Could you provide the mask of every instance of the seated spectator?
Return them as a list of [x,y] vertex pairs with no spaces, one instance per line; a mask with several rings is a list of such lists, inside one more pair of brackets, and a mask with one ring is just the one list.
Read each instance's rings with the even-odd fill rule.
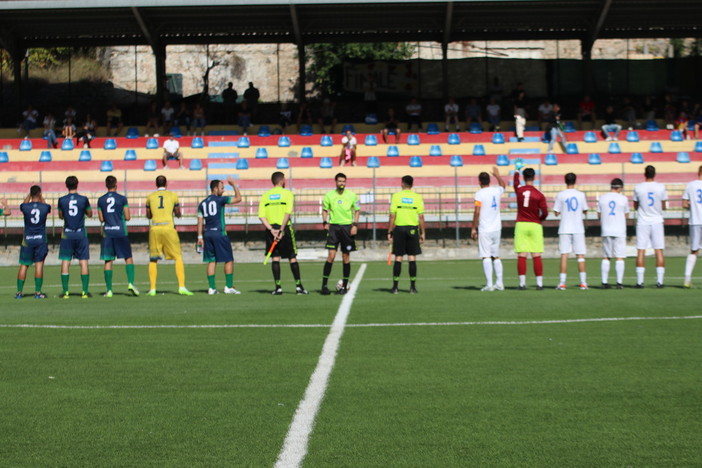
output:
[[335,109],[336,103],[325,98],[322,103],[319,114],[321,115],[318,121],[321,128],[321,131],[323,134],[328,133],[333,134],[335,131],[335,127],[337,123],[337,119],[335,115]]
[[585,95],[581,101],[578,106],[578,111],[577,118],[581,131],[583,128],[583,122],[587,122],[593,125],[596,120],[595,103],[591,99],[589,95]]
[[67,139],[71,139],[75,138],[76,134],[76,127],[74,123],[72,118],[68,117],[65,121],[62,130],[62,136]]
[[174,125],[180,127],[184,127],[185,134],[189,136],[191,132],[191,116],[184,101],[181,101],[178,110],[175,115],[174,120]]
[[629,130],[633,130],[636,125],[636,110],[629,97],[624,97],[622,104],[622,116],[624,124]]
[[682,134],[684,139],[691,139],[688,132],[689,120],[687,114],[684,112],[680,112],[675,122],[675,129],[680,131]]
[[90,115],[76,135],[76,139],[78,144],[82,144],[82,148],[90,148],[90,144],[92,140],[95,136],[94,129],[91,124],[90,119],[89,121]]
[[76,116],[77,114],[75,109],[70,105],[68,105],[68,106],[64,113],[63,124],[65,124],[68,119],[69,117],[73,123],[76,121]]
[[161,110],[162,132],[166,134],[170,133],[170,130],[173,125],[173,122],[175,114],[175,110],[172,105],[170,101],[166,101],[163,108]]
[[652,96],[647,96],[644,100],[643,109],[643,113],[644,113],[643,117],[646,121],[651,120],[656,120],[656,115],[655,98]]
[[22,112],[22,120],[18,128],[18,133],[20,133],[23,129],[25,133],[25,138],[29,138],[30,131],[36,128],[39,116],[38,110],[34,109],[32,105],[28,105],[27,109]]
[[500,130],[501,116],[501,108],[495,99],[496,98],[491,98],[488,105],[486,107],[486,111],[487,119],[490,125],[490,131],[494,132],[498,132]]
[[457,133],[460,131],[460,126],[458,118],[459,107],[454,98],[450,97],[448,103],[444,106],[445,120],[445,132],[449,132],[449,128],[452,121],[453,122]]
[[556,102],[553,106],[553,111],[551,119],[548,123],[546,132],[549,134],[550,138],[547,153],[551,153],[556,142],[559,137],[564,153],[566,150],[567,140],[563,128],[561,117],[560,107]]
[[106,123],[107,136],[118,136],[121,131],[123,127],[122,115],[122,111],[113,103],[106,113],[107,119]]
[[183,163],[182,153],[180,151],[180,147],[179,142],[175,139],[173,134],[170,134],[168,140],[165,141],[163,147],[164,151],[162,161],[164,169],[167,168],[167,160],[176,160],[179,162],[179,166],[182,170],[184,168]]
[[698,111],[696,119],[693,126],[694,133],[694,137],[697,141],[699,138],[699,134],[700,130],[702,127],[702,109]]
[[56,122],[54,118],[51,113],[48,112],[43,120],[43,136],[47,141],[48,148],[57,148],[57,139],[55,129]]
[[193,128],[193,135],[197,135],[198,129],[200,129],[201,135],[204,136],[205,134],[205,125],[206,127],[205,113],[204,109],[200,103],[197,103],[194,108],[193,113],[193,118],[192,122]]
[[607,105],[604,115],[604,124],[601,128],[604,135],[607,141],[617,141],[620,132],[622,128],[622,126],[616,123],[616,116],[612,105]]
[[243,101],[238,112],[238,125],[241,127],[243,135],[247,135],[247,130],[251,125],[251,118],[252,118],[250,109],[248,107],[248,101]]
[[471,98],[466,106],[465,111],[466,131],[470,131],[470,125],[472,122],[476,122],[482,125],[482,113],[481,108],[476,98]]
[[292,125],[292,111],[288,107],[287,103],[281,103],[281,109],[279,113],[279,124],[281,128],[281,133],[285,133],[288,126]]
[[312,112],[307,102],[302,102],[299,106],[297,114],[297,131],[300,131],[302,125],[307,125],[312,126],[314,122]]
[[147,112],[147,117],[145,129],[145,137],[148,137],[150,133],[150,129],[152,129],[154,138],[159,136],[159,130],[161,113],[159,111],[157,107],[157,103],[155,101],[151,103]]
[[383,141],[387,144],[388,135],[394,133],[395,137],[395,142],[399,144],[401,131],[399,126],[399,122],[396,117],[395,112],[393,108],[389,108],[387,112],[388,116],[385,122],[385,128],[381,130],[382,137]]
[[87,114],[85,120],[84,125],[83,127],[88,129],[89,133],[91,134],[93,138],[96,136],[97,128],[97,121],[90,115],[92,114]]
[[352,166],[356,166],[356,152],[357,140],[350,130],[347,130],[341,141],[342,147],[339,162],[339,166],[344,166],[346,162],[350,162]]
[[543,124],[551,121],[553,116],[553,110],[554,108],[552,104],[549,99],[545,99],[538,107],[538,112],[537,119],[539,127],[543,129]]
[[410,132],[415,125],[418,131],[422,131],[422,106],[414,96],[406,106],[405,110],[407,114],[408,118],[408,132]]

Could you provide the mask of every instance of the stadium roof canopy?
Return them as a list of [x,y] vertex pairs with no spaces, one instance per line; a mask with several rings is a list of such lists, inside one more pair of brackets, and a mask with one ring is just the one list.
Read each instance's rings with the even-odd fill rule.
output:
[[31,47],[128,45],[147,44],[155,48],[171,44],[262,43],[294,43],[300,45],[322,42],[365,42],[434,41],[446,44],[453,41],[478,40],[580,39],[587,51],[596,38],[702,37],[702,0],[511,0],[399,1],[377,0],[368,3],[346,0],[145,0],[6,0],[0,2],[0,47],[14,51]]

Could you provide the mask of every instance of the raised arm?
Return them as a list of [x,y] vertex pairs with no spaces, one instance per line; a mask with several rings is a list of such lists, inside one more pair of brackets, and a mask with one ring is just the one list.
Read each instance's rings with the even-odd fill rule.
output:
[[504,189],[506,188],[506,184],[504,180],[501,176],[499,172],[499,170],[497,166],[493,166],[492,170],[492,174],[496,179],[499,185]]

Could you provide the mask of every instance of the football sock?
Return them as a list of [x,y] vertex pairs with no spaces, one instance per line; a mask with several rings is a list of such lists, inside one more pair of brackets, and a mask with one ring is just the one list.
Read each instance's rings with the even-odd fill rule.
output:
[[290,262],[290,268],[294,278],[296,285],[300,285],[301,283],[301,279],[299,263],[297,262]]
[[417,266],[416,261],[410,261],[409,264],[409,274],[411,283],[411,287],[414,287],[415,285],[417,274]]
[[41,292],[43,284],[43,277],[35,277],[35,291],[37,292]]
[[493,286],[493,277],[492,279],[493,271],[493,264],[491,259],[489,258],[484,258],[482,262],[483,263],[483,267],[484,273],[486,280],[486,284],[489,288]]
[[610,260],[608,259],[603,259],[601,263],[601,275],[602,281],[600,281],[604,284],[608,284],[608,277],[610,269]]
[[567,274],[565,273],[560,273],[559,278],[559,284],[565,284],[567,279]]
[[688,254],[685,265],[685,282],[689,282],[691,281],[692,273],[694,269],[697,259],[697,255],[693,254]]
[[503,266],[500,258],[493,260],[493,268],[495,273],[496,281],[497,285],[502,285],[503,283]]
[[281,282],[280,277],[281,279],[280,262],[278,261],[273,261],[271,265],[274,282],[276,286],[276,288],[280,286]]
[[623,260],[617,260],[615,263],[615,270],[618,284],[622,284],[625,270],[625,261]]
[[148,267],[148,271],[150,284],[150,290],[155,290],[156,288],[157,276],[158,276],[157,271],[157,263],[155,262],[150,262]]
[[185,273],[184,264],[182,258],[180,258],[175,260],[175,271],[179,287],[180,288],[185,288]]
[[112,290],[113,276],[113,271],[111,270],[104,270],[104,275],[106,287],[107,292]]
[[543,276],[536,276],[536,282],[537,286],[542,287],[543,285]]
[[580,283],[583,284],[587,284],[587,273],[585,272],[580,272],[579,275],[580,279]]
[[637,284],[641,284],[645,281],[644,280],[645,267],[636,267],[636,270]]
[[90,292],[89,291],[89,275],[90,274],[86,275],[81,274],[82,291],[86,293]]
[[533,262],[534,274],[538,277],[543,276],[543,264],[541,256],[539,256],[533,258]]
[[135,279],[135,268],[134,264],[126,264],[126,271],[128,282],[129,284],[133,284]]
[[323,287],[327,285],[328,284],[328,280],[332,270],[333,264],[334,263],[329,262],[325,262],[323,269],[323,274],[322,283]]
[[351,268],[351,264],[349,263],[344,263],[343,266],[343,288],[347,288],[350,275]]
[[402,267],[402,262],[395,261],[393,267],[393,288],[397,288]]
[[24,286],[25,280],[17,279],[17,292],[22,292]]
[[216,289],[215,275],[207,275],[208,284],[210,289]]
[[225,274],[225,284],[227,288],[232,288],[233,286],[233,273],[229,273],[231,274]]
[[587,284],[587,274],[585,270],[585,258],[579,258],[577,259],[579,272],[580,282],[582,284]]
[[656,267],[657,283],[662,284],[664,284],[665,267]]
[[520,287],[525,286],[526,284],[526,275],[518,275],[519,283]]
[[66,293],[68,292],[69,279],[70,275],[68,274],[61,274],[61,281],[63,289],[63,292]]
[[518,257],[517,267],[518,273],[518,275],[523,276],[521,275],[526,275],[527,267],[527,261],[526,257]]

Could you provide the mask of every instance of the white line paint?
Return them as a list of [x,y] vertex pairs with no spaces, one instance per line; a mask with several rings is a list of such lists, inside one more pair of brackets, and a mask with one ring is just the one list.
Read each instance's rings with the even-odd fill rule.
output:
[[[681,320],[702,319],[702,315],[686,316],[636,317],[611,317],[553,320],[513,321],[478,321],[456,322],[430,322],[345,324],[345,328],[392,327],[450,326],[468,326],[491,325],[497,326],[555,324],[632,321],[671,320]],[[334,326],[327,324],[203,324],[181,325],[64,325],[42,324],[0,324],[0,328],[31,329],[83,329],[87,330],[100,329],[214,329],[279,328],[329,328]]]
[[276,468],[293,468],[300,467],[307,453],[309,438],[314,426],[315,419],[321,405],[328,384],[328,380],[334,366],[339,346],[355,295],[366,268],[366,264],[362,264],[352,283],[351,288],[342,301],[325,342],[317,365],[311,377],[303,398],[298,406],[275,465]]

